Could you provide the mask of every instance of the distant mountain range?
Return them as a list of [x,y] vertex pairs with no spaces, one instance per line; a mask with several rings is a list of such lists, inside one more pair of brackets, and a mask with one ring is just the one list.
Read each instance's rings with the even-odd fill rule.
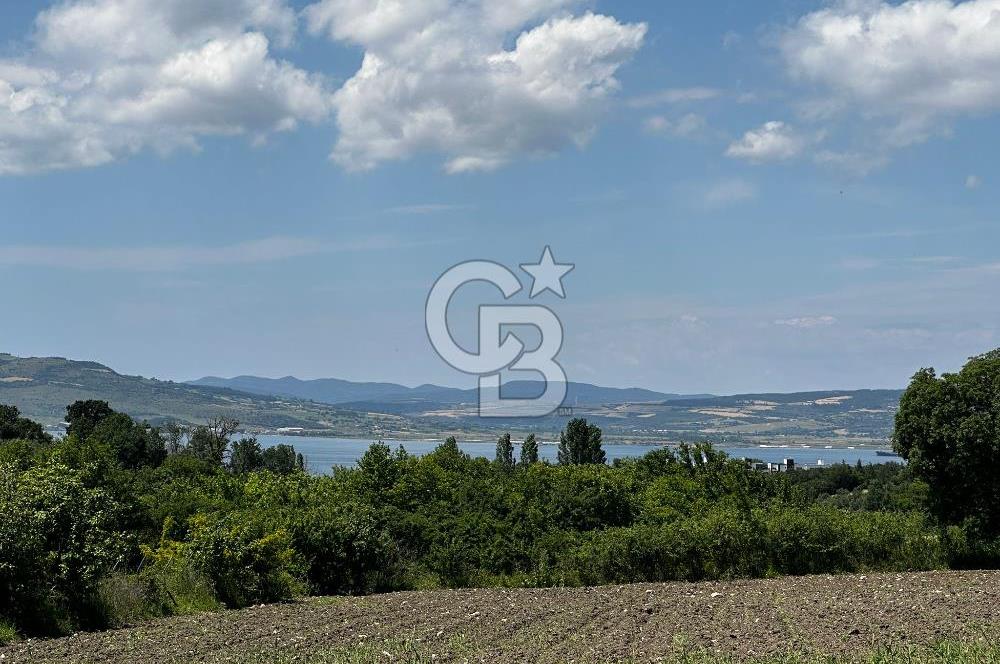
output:
[[[884,445],[890,435],[901,390],[863,390],[749,394],[724,396],[706,394],[688,395],[664,393],[639,388],[610,388],[584,383],[567,383],[566,411],[599,424],[608,435],[621,438],[690,441],[704,440],[733,444],[791,444]],[[251,376],[229,378],[207,377],[191,383],[198,386],[238,390],[256,394],[306,399],[360,412],[389,414],[438,427],[458,427],[469,431],[534,430],[553,436],[562,428],[567,412],[541,418],[486,419],[478,417],[478,391],[429,385],[410,388],[394,383],[353,382],[337,379],[302,380],[292,377],[274,379]],[[504,398],[528,398],[539,395],[545,387],[539,381],[513,381],[502,386]]]
[[[546,441],[558,436],[568,416],[582,416],[602,427],[608,439],[668,442],[704,440],[731,445],[885,446],[891,432],[901,390],[858,390],[721,396],[668,394],[636,388],[609,388],[583,383],[569,383],[565,410],[543,418],[479,418],[476,391],[428,385],[411,388],[393,383],[363,383],[335,379],[303,380],[292,378],[273,379],[244,376],[231,379],[205,378],[186,384],[121,374],[102,364],[58,358],[22,358],[0,353],[0,403],[16,405],[24,415],[48,425],[59,425],[68,404],[80,399],[106,399],[115,409],[154,423],[178,422],[198,425],[218,416],[233,417],[255,432],[293,430],[297,433],[367,439],[438,438],[452,434],[468,439],[489,439],[503,431],[536,433]],[[517,380],[502,387],[503,397],[527,398],[542,392],[541,382]]]
[[[187,383],[196,386],[233,389],[254,394],[292,397],[330,404],[349,404],[358,402],[395,404],[421,402],[452,406],[475,403],[478,398],[478,390],[445,387],[429,384],[410,388],[399,384],[378,382],[355,382],[332,378],[303,380],[290,376],[275,379],[244,375],[233,378],[206,377]],[[591,405],[609,403],[644,402],[662,402],[680,399],[704,398],[712,395],[687,395],[663,393],[639,388],[610,388],[584,383],[568,382],[565,403],[569,405]],[[512,381],[503,385],[503,398],[529,398],[543,393],[544,384],[539,381]]]

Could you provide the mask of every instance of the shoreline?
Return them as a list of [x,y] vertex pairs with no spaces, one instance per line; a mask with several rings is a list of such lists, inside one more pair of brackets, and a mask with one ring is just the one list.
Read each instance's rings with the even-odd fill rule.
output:
[[[709,443],[715,447],[720,448],[755,450],[855,450],[892,451],[891,441],[878,442],[871,439],[853,440],[840,439],[807,443],[794,443],[703,440],[684,441],[657,439],[627,438],[612,435],[604,437],[603,444],[643,447],[666,447],[675,448],[686,442],[692,445],[699,443]],[[395,431],[390,435],[363,435],[313,431],[293,432],[270,430],[261,431],[242,431],[241,435],[276,436],[291,438],[343,440],[381,442],[389,444],[413,442],[422,443],[442,442],[449,436],[455,436],[461,444],[493,445],[497,443],[490,433],[484,438],[482,433],[468,433],[449,431],[442,432],[436,436],[408,436]],[[559,443],[554,436],[549,439],[537,441],[542,445],[554,445]],[[519,432],[513,442],[518,445],[524,439]]]

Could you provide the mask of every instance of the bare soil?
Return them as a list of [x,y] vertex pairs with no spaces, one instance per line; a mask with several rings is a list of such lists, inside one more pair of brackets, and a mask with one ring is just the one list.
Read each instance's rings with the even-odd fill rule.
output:
[[364,597],[311,598],[300,602],[157,620],[131,628],[50,640],[29,640],[0,649],[0,662],[77,662],[130,663],[188,662],[307,661],[335,653],[355,653],[343,661],[369,661],[356,653],[375,653],[382,662],[418,658],[423,661],[544,662],[649,662],[691,651],[743,659],[790,653],[849,655],[893,645],[927,645],[947,639],[981,639],[1000,632],[1000,571],[792,577],[721,582],[645,584],[583,588],[523,589],[477,589],[395,593]]

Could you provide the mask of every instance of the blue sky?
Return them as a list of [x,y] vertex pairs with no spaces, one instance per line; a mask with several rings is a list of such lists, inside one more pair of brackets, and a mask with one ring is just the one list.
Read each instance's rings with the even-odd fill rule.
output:
[[[566,335],[561,359],[571,380],[681,392],[728,392],[902,386],[921,365],[954,371],[966,357],[999,346],[1000,319],[993,307],[1000,271],[995,148],[1000,132],[1000,1],[690,3],[530,0],[502,5],[458,0],[414,0],[393,14],[393,2],[230,0],[215,14],[192,0],[82,0],[65,3],[7,2],[0,11],[0,274],[5,302],[0,349],[20,355],[57,355],[102,361],[120,371],[173,379],[242,374],[469,384],[434,354],[423,332],[423,304],[434,278],[455,262],[484,257],[516,267],[551,247],[557,260],[577,264],[565,281],[567,299],[540,295],[563,319]],[[467,327],[478,291],[472,289],[453,310],[457,328]]]

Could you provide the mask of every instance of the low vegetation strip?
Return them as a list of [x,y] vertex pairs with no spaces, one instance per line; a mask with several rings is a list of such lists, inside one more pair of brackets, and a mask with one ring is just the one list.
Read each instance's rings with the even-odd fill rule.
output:
[[[875,651],[894,662],[886,653],[907,653],[909,661],[926,661],[914,653],[925,653],[931,662],[935,653],[967,654],[971,661],[996,661],[997,651],[988,645],[1000,624],[1000,572],[970,571],[797,577],[719,582],[644,584],[582,588],[446,590],[392,593],[359,598],[336,597],[155,620],[133,628],[54,639],[24,641],[0,650],[5,662],[103,662],[107,664],[163,662],[338,662],[367,661],[582,662],[717,661],[816,661],[815,657],[832,656],[863,662]],[[942,642],[961,644],[944,650],[921,650]]]

